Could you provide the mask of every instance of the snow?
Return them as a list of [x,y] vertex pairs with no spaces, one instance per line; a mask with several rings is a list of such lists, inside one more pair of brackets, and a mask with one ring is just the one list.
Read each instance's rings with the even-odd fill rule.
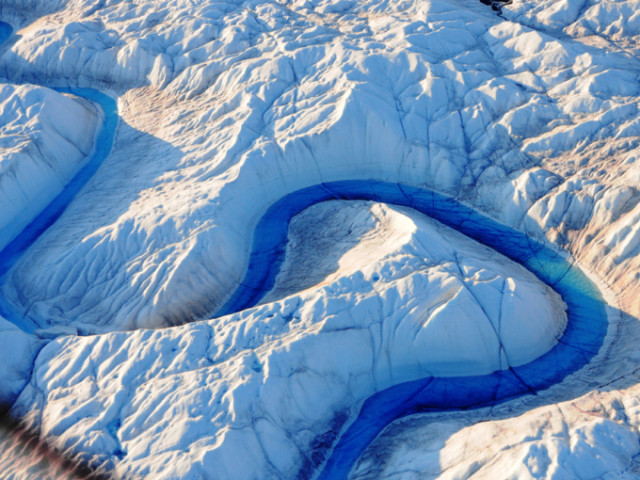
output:
[[[440,461],[443,470],[471,475],[480,465],[489,476],[512,464],[512,475],[547,477],[561,471],[577,477],[635,468],[632,440],[639,424],[632,412],[638,333],[638,2],[593,0],[518,2],[503,6],[500,16],[478,1],[2,2],[0,18],[11,23],[14,33],[0,46],[3,118],[0,142],[21,142],[39,147],[17,180],[0,174],[0,192],[25,192],[2,200],[6,243],[31,222],[95,150],[104,148],[104,164],[76,190],[56,222],[9,262],[0,284],[0,353],[6,403],[22,392],[13,411],[66,451],[122,474],[189,478],[213,471],[226,478],[310,478],[354,422],[361,407],[376,391],[429,375],[481,375],[522,365],[548,352],[565,326],[561,299],[523,267],[386,197],[427,208],[417,197],[387,191],[379,198],[383,183],[438,192],[472,210],[453,210],[454,224],[447,223],[447,210],[438,219],[470,236],[478,210],[545,246],[548,241],[571,253],[538,275],[565,296],[555,281],[576,260],[616,294],[607,300],[625,315],[611,326],[600,357],[601,323],[585,347],[585,370],[601,369],[595,378],[562,379],[562,396],[552,386],[543,403],[529,408],[523,399],[504,404],[504,412],[523,403],[525,421],[484,413],[487,427],[471,427],[479,444],[495,441],[498,422],[513,423],[517,448],[472,452]],[[268,245],[270,234],[260,238],[260,220],[279,202],[308,188],[323,199],[348,197],[353,201],[311,206],[294,219],[280,273],[252,310],[224,311],[246,285],[256,245]],[[96,137],[98,122],[107,122],[89,100],[54,92],[50,87],[92,87],[118,98],[114,147]],[[401,475],[422,451],[396,431],[384,475]],[[574,400],[624,406],[625,417],[563,416]],[[451,449],[461,449],[467,429],[454,424],[436,435],[435,446],[452,434]],[[349,190],[320,194],[336,182],[361,182],[368,195]],[[418,476],[434,463],[416,459]],[[535,272],[537,258],[530,261],[514,256]],[[491,454],[501,458],[487,471]]]
[[[509,187],[514,178],[532,171],[561,180],[561,174],[540,166],[535,155],[570,148],[585,130],[598,129],[602,110],[619,105],[634,111],[633,97],[615,97],[586,120],[582,111],[563,112],[564,92],[552,90],[573,76],[603,70],[585,63],[626,67],[626,63],[574,42],[564,42],[514,23],[503,22],[483,5],[461,7],[457,4],[441,1],[412,6],[402,17],[412,26],[406,31],[374,15],[371,20],[372,33],[359,32],[369,21],[365,13],[377,6],[364,4],[344,18],[322,13],[326,26],[310,14],[297,16],[291,32],[292,13],[275,4],[217,7],[180,4],[161,22],[157,9],[145,24],[144,13],[152,7],[114,3],[67,30],[55,27],[61,15],[35,25],[3,55],[11,77],[77,78],[82,85],[87,77],[121,90],[121,116],[133,129],[122,129],[107,170],[94,179],[104,187],[87,192],[70,221],[58,224],[55,245],[36,246],[3,287],[4,296],[21,311],[28,296],[29,319],[39,326],[74,323],[85,333],[183,323],[223,305],[243,275],[250,246],[250,232],[266,207],[291,191],[323,182],[362,177],[426,185],[462,198],[517,228],[523,220],[535,235],[539,219],[545,219],[543,228],[564,228],[543,204],[531,223],[523,218],[537,198],[499,202],[491,192]],[[99,59],[103,56],[125,56],[137,51],[143,38],[146,52],[162,48],[161,60],[171,54],[172,75],[161,81]],[[70,48],[86,41],[90,61],[51,61],[41,45],[49,45],[55,59]],[[456,27],[456,43],[451,51],[428,46],[453,43],[447,32]],[[96,36],[112,38],[107,46],[92,54]],[[279,42],[289,46],[286,55],[273,56]],[[254,32],[251,43],[246,41],[238,31]],[[596,95],[587,89],[580,97],[593,101]],[[97,17],[114,30],[96,28]],[[415,20],[421,15],[432,15],[432,23]],[[529,123],[511,118],[518,110]],[[115,202],[120,208],[106,210],[105,202]],[[131,165],[131,151],[137,152],[135,168]],[[538,38],[535,51],[531,50],[531,36]],[[625,77],[630,92],[637,85]],[[144,91],[128,86],[149,84]],[[146,97],[147,89],[154,91],[152,102]],[[579,218],[589,217],[589,204]],[[500,170],[486,176],[490,166]],[[360,49],[345,48],[353,41]]]

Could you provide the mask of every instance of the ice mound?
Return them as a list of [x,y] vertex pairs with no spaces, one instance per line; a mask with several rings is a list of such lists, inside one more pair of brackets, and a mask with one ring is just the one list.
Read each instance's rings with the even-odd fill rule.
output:
[[[431,373],[436,376],[476,375],[526,363],[548,351],[561,335],[566,324],[565,306],[558,294],[522,266],[421,214],[410,209],[363,201],[327,201],[308,208],[293,219],[290,225],[286,258],[273,290],[263,298],[263,303],[308,288],[313,290],[339,282],[340,278],[352,278],[354,292],[362,290],[356,280],[373,284],[375,292],[394,304],[387,313],[392,318],[408,317],[396,327],[394,336],[398,352],[404,346],[426,350],[420,354]],[[484,354],[497,348],[504,359]],[[407,319],[425,317],[414,325]],[[483,318],[490,322],[477,322]]]
[[[120,475],[186,479],[213,470],[219,478],[293,478],[298,474],[309,475],[344,421],[373,393],[396,383],[432,375],[448,376],[477,375],[526,363],[549,351],[563,331],[567,319],[561,298],[524,268],[493,251],[411,209],[361,201],[333,201],[316,204],[294,218],[290,226],[290,247],[273,295],[285,298],[230,316],[167,329],[115,333],[86,337],[63,337],[48,344],[37,359],[34,376],[14,407],[14,413],[25,417],[56,445],[76,452],[95,465],[112,464]],[[290,292],[298,281],[307,288],[301,293]],[[310,264],[320,273],[312,279]]]
[[61,94],[47,88],[29,85],[0,84],[0,205],[0,250],[4,247],[33,220],[38,213],[58,194],[80,168],[91,152],[100,115],[96,108],[88,102]]

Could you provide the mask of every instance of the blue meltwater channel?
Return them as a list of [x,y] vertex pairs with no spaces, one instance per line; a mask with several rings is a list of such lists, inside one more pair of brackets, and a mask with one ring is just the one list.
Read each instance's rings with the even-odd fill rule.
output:
[[10,24],[0,21],[0,45],[8,40],[11,36],[13,32],[13,29]]

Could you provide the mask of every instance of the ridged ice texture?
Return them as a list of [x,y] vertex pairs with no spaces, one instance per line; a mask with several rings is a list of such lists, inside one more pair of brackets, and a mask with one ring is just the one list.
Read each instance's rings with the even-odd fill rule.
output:
[[[2,18],[14,22],[20,33],[2,53],[0,70],[12,79],[107,87],[121,93],[120,105],[123,121],[112,157],[87,190],[13,272],[2,292],[41,325],[76,324],[87,332],[181,323],[223,304],[243,276],[251,239],[246,235],[271,202],[305,185],[353,176],[425,184],[462,199],[517,228],[561,243],[605,278],[620,296],[624,311],[639,313],[636,273],[640,265],[638,221],[638,119],[637,2],[599,1],[517,2],[503,10],[503,20],[479,3],[441,0],[422,2],[256,2],[204,4],[200,2],[15,2],[2,2]],[[626,386],[636,366],[633,347],[640,335],[630,326],[616,338],[620,347],[609,364],[612,374],[584,384]],[[638,429],[634,413],[636,392],[630,392],[627,406],[601,409],[626,432]],[[559,428],[565,445],[579,445],[585,431]],[[548,456],[556,463],[565,450],[548,448]],[[548,410],[533,423],[547,414],[563,423],[560,413]],[[462,461],[473,470],[478,456]],[[546,430],[528,427],[532,437]],[[625,439],[623,457],[633,450]],[[543,465],[544,454],[532,457]]]
[[82,103],[49,89],[35,86],[3,84],[0,88],[0,203],[0,251],[12,240],[49,204],[82,166],[92,151],[97,127],[100,119],[95,107],[88,103]]
[[[86,162],[93,149],[97,128],[101,119],[95,107],[89,103],[72,98],[47,88],[30,85],[0,84],[0,206],[0,252],[14,240],[62,190]],[[23,388],[30,375],[35,355],[44,342],[17,327],[0,315],[0,413],[9,407]],[[3,265],[0,269],[0,277],[5,273]],[[4,304],[0,310],[5,315]]]

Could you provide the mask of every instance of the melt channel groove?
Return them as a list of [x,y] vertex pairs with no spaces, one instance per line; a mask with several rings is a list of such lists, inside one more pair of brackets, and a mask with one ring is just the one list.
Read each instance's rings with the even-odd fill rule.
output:
[[[567,305],[568,322],[564,334],[550,351],[528,364],[480,376],[464,377],[428,377],[396,385],[376,393],[365,401],[358,416],[339,437],[317,478],[321,480],[346,478],[358,458],[386,425],[403,416],[425,411],[431,412],[473,408],[492,405],[548,388],[589,363],[598,352],[604,340],[608,325],[605,303],[598,288],[572,261],[569,255],[534,240],[528,236],[479,213],[459,202],[429,189],[389,182],[363,179],[324,183],[302,189],[284,196],[269,208],[257,225],[245,279],[218,312],[217,316],[233,313],[257,305],[266,292],[272,288],[284,257],[289,222],[297,213],[319,202],[330,200],[368,200],[412,208],[492,248],[522,265],[559,293]],[[0,252],[0,283],[4,282],[8,271],[14,266],[30,245],[56,221],[110,153],[119,119],[116,100],[96,90],[85,88],[53,88],[58,91],[82,97],[98,105],[103,111],[103,122],[97,134],[94,151],[87,162],[62,191],[17,237]],[[27,332],[33,333],[33,326],[25,324],[21,315],[10,307],[4,298],[0,297],[0,314]],[[8,39],[13,31],[8,24],[0,21],[0,44]]]

